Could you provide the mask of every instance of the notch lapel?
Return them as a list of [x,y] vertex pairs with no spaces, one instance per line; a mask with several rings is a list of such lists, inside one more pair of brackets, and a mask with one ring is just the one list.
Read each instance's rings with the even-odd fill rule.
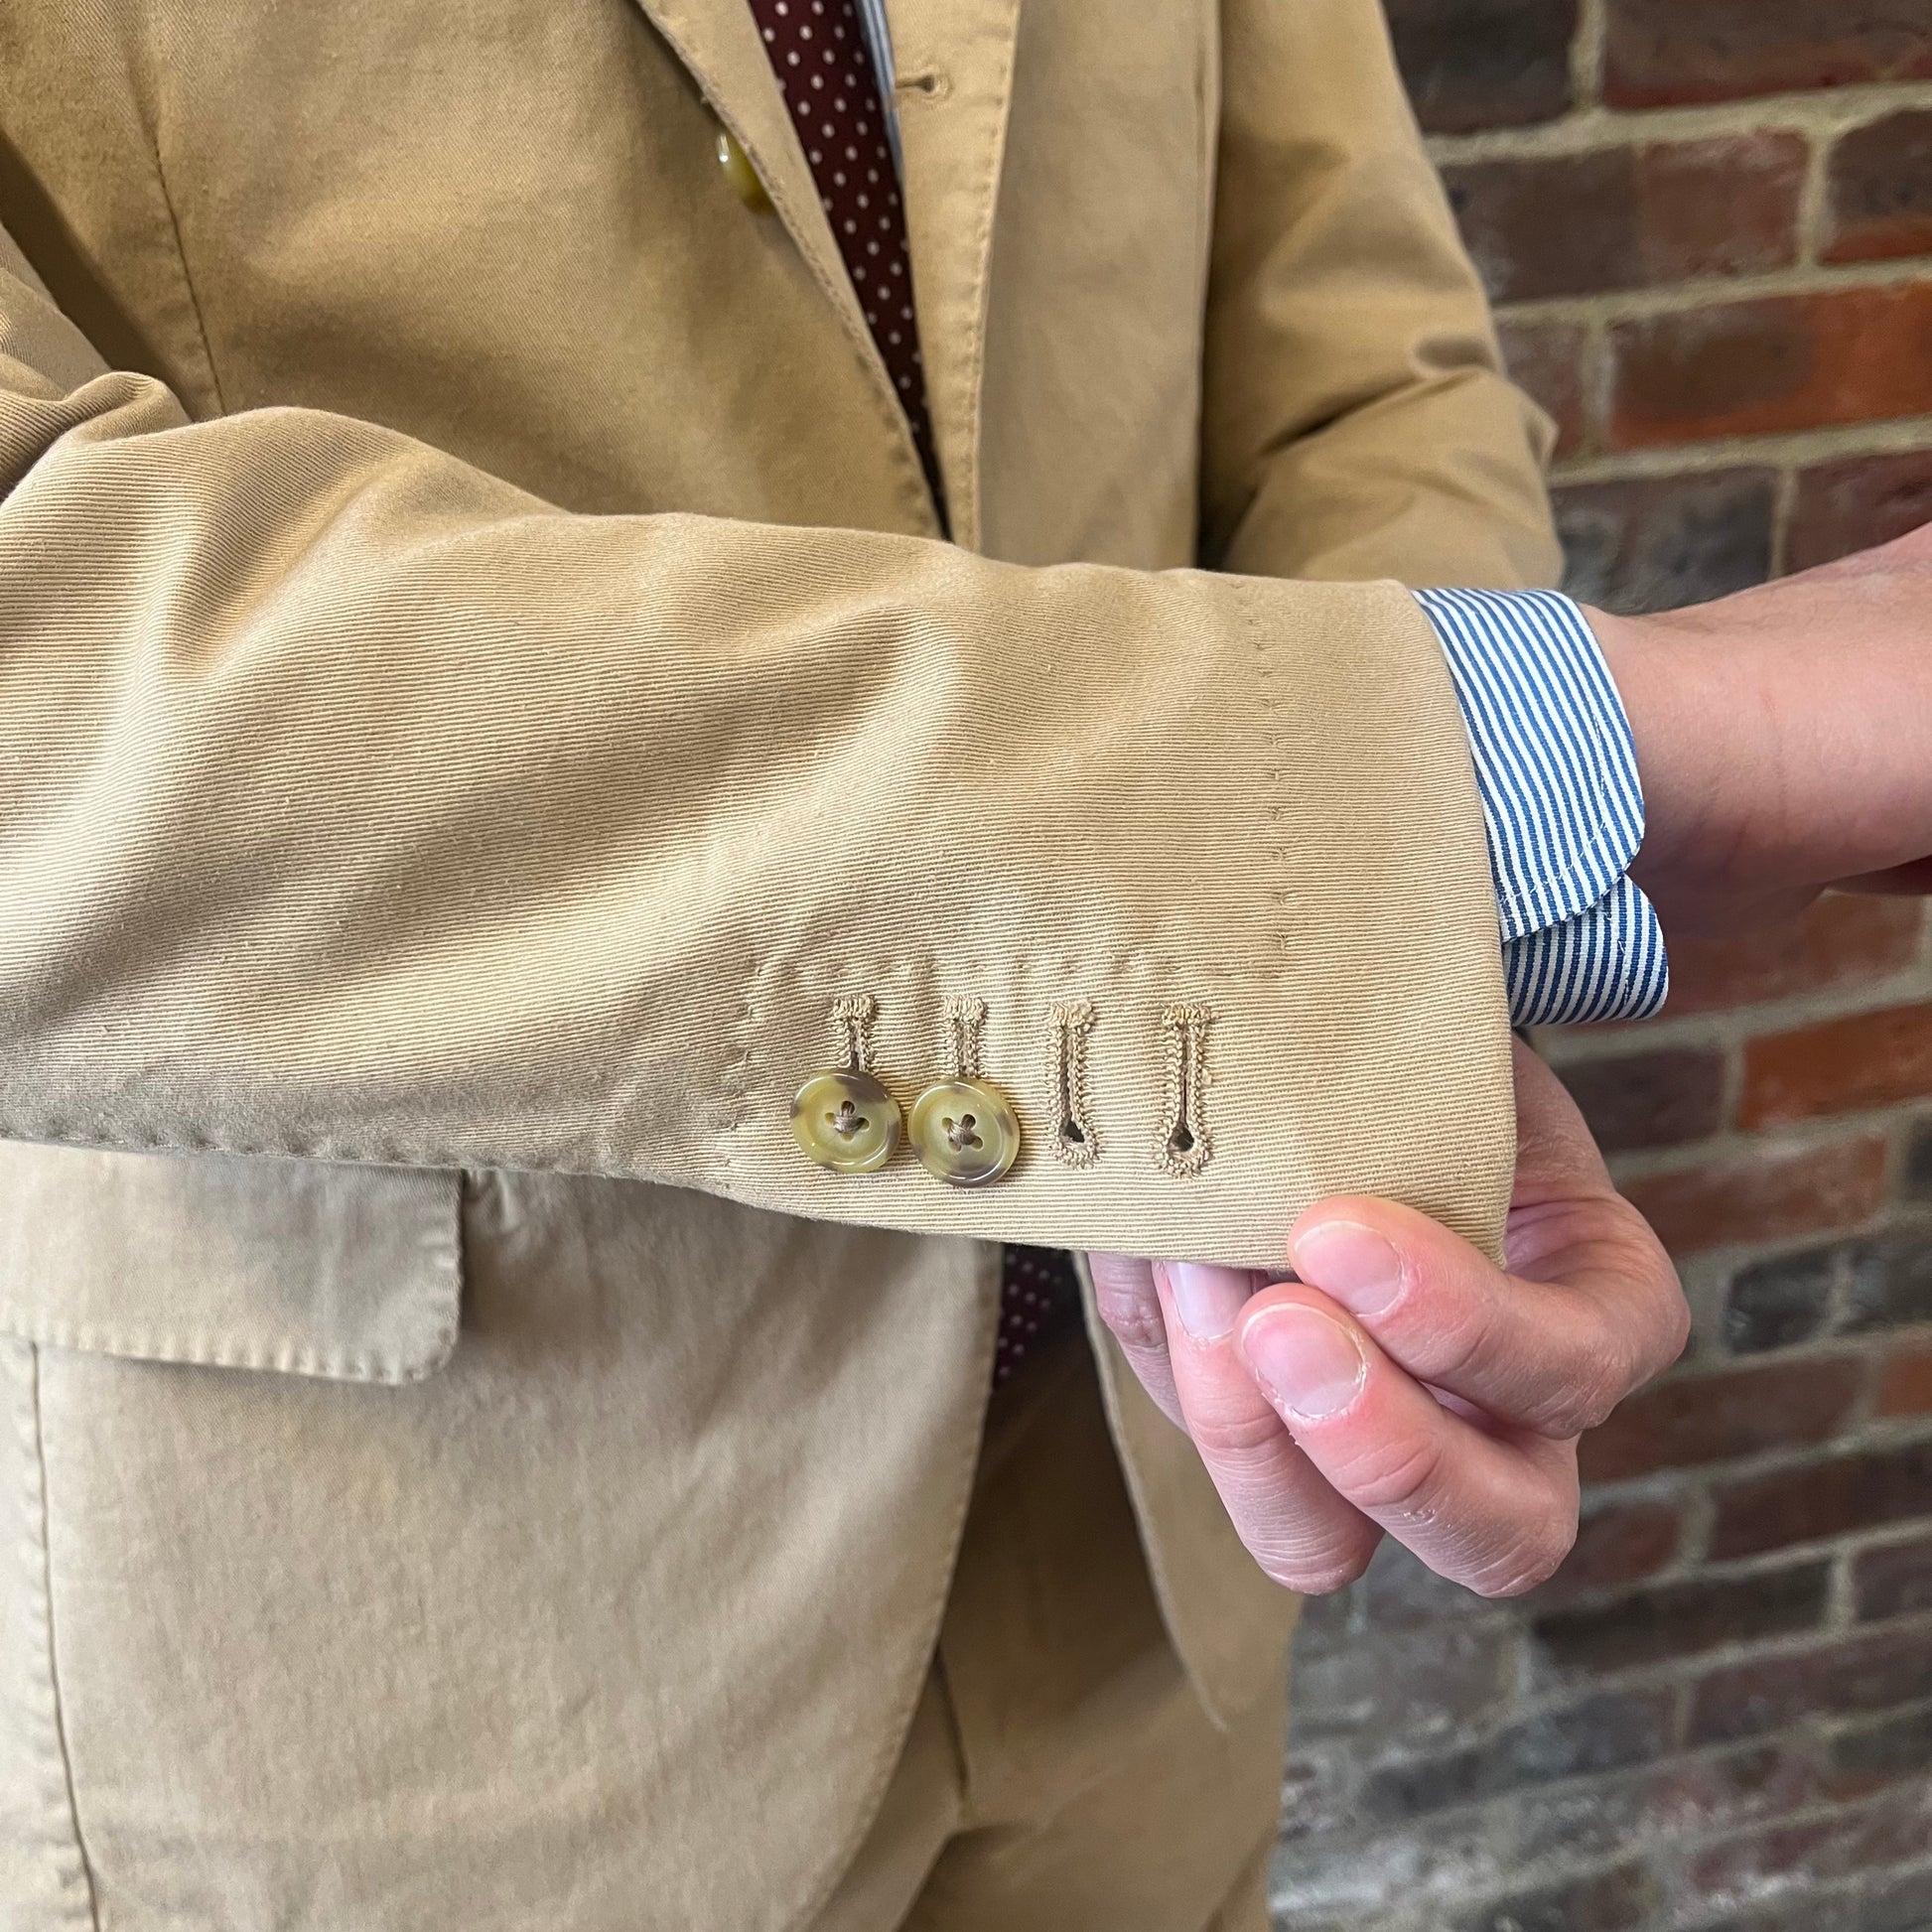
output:
[[[980,406],[984,372],[988,270],[1012,83],[1020,0],[888,0],[902,156],[902,191],[928,398],[955,540],[976,550],[980,539]],[[636,0],[637,5],[693,75],[717,115],[749,155],[781,220],[839,313],[894,418],[916,470],[910,434],[843,263],[746,0]]]

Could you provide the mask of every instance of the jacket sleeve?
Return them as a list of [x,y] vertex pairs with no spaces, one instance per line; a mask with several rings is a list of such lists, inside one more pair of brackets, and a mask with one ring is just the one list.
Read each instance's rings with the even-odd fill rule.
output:
[[[1482,832],[1456,708],[1430,624],[1401,588],[995,564],[932,541],[675,516],[570,515],[404,436],[325,413],[270,408],[195,423],[160,381],[107,367],[0,236],[0,1135],[26,1140],[437,1167],[556,1167],[685,1183],[788,1212],[934,1230],[1275,1263],[1291,1217],[1318,1191],[1359,1186],[1403,1196],[1494,1247],[1511,1159],[1505,1023]],[[984,1072],[1016,1099],[1028,1150],[1009,1178],[977,1193],[943,1187],[908,1158],[859,1178],[806,1162],[787,1123],[793,1090],[836,1058],[835,1003],[872,999],[878,1074],[905,1102],[939,1070],[949,996],[986,1002]]]
[[1411,585],[1503,589],[1555,583],[1561,566],[1540,472],[1551,447],[1548,422],[1503,376],[1486,303],[1402,90],[1378,0],[1222,0],[1221,126],[1209,295],[1203,454],[1204,522],[1210,555],[1231,571],[1331,580],[1395,578]]

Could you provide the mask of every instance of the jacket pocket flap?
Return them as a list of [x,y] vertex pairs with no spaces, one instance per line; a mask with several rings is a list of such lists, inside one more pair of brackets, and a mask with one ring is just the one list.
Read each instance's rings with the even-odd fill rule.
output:
[[143,1154],[0,1141],[0,1332],[51,1346],[147,1359],[384,1383],[418,1380],[444,1363],[454,1346],[459,1321],[461,1174],[451,1172],[352,1167],[294,1160]]

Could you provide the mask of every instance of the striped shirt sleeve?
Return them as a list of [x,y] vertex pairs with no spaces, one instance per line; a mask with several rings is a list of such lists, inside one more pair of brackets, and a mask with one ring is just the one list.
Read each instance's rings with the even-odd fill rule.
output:
[[1643,803],[1630,725],[1597,643],[1577,604],[1556,592],[1418,592],[1444,648],[1470,742],[1494,882],[1512,1022],[1520,1026],[1649,1017],[1662,1007],[1668,991],[1668,962],[1655,909],[1626,874],[1643,838]]

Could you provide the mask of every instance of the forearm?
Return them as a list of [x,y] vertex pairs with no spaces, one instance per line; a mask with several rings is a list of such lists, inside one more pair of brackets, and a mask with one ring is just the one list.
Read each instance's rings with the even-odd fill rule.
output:
[[1630,716],[1645,792],[1648,830],[1634,875],[1676,924],[1723,923],[1787,909],[1821,885],[1886,871],[1932,851],[1932,536],[1923,531],[1879,550],[1767,587],[1682,612],[1635,619],[1588,613]]

